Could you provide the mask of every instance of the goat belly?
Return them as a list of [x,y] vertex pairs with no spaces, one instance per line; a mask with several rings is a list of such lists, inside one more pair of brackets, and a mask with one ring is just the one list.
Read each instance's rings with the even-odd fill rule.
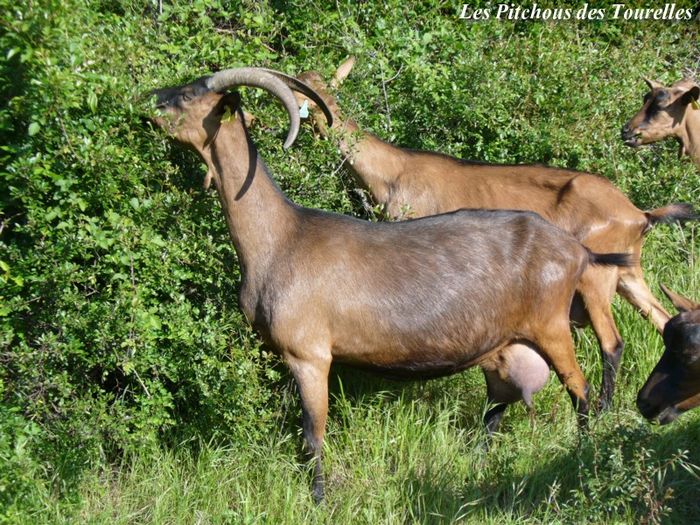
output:
[[344,363],[349,365],[381,376],[389,379],[400,380],[419,380],[436,378],[454,374],[475,365],[475,360],[456,361],[452,361],[436,359],[437,360],[425,361],[421,360],[379,364],[363,362],[352,362]]
[[365,370],[388,378],[403,380],[436,378],[453,374],[475,365],[486,354],[504,343],[486,338],[481,338],[471,344],[463,342],[456,334],[453,340],[439,344],[428,337],[409,339],[403,334],[395,333],[393,338],[383,337],[384,345],[377,341],[370,345],[366,339],[361,344],[357,338],[348,346],[335,344],[332,352],[334,361]]

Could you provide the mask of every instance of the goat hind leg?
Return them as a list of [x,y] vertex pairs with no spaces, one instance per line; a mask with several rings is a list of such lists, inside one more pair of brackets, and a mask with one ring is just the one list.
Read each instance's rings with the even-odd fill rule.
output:
[[493,357],[482,364],[482,369],[486,378],[488,400],[491,406],[485,415],[484,422],[489,436],[497,430],[501,418],[508,405],[522,400],[532,412],[532,396],[544,387],[549,377],[549,368],[547,364],[535,349],[526,344],[520,343],[513,343],[497,352]]
[[482,368],[485,377],[487,388],[487,399],[489,407],[484,416],[484,423],[487,434],[487,439],[490,440],[491,436],[496,432],[500,424],[503,414],[510,403],[517,401],[520,397],[510,385],[499,377],[498,371]]
[[599,344],[602,360],[602,379],[600,396],[598,402],[598,411],[603,411],[609,408],[615,388],[616,377],[624,345],[614,320],[611,309],[611,300],[615,290],[615,285],[618,279],[616,269],[600,268],[592,268],[588,267],[582,276],[578,288],[584,301],[591,323]]
[[[562,384],[566,387],[578,416],[579,428],[584,429],[588,419],[588,413],[589,409],[588,398],[589,387],[575,357],[573,341],[569,329],[568,322],[564,323],[554,323],[548,326],[549,332],[538,335],[537,344],[542,354],[550,363]],[[554,329],[557,324],[562,326],[558,329]]]

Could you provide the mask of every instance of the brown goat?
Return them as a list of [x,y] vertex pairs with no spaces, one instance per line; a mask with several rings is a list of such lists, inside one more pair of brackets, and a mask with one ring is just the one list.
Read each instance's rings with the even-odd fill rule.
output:
[[622,139],[627,146],[635,147],[659,141],[667,137],[674,137],[679,143],[679,156],[688,155],[692,158],[696,165],[700,168],[700,106],[698,102],[700,98],[700,87],[696,81],[685,78],[668,87],[652,80],[644,79],[650,90],[643,96],[643,106],[623,127],[621,133]]
[[[603,409],[610,405],[623,345],[611,312],[611,301],[616,290],[661,331],[670,316],[648,288],[639,262],[644,234],[657,222],[698,218],[689,205],[672,205],[645,212],[635,207],[624,194],[606,179],[588,173],[534,165],[500,165],[469,162],[432,152],[407,150],[388,144],[370,133],[361,131],[354,119],[343,119],[338,104],[318,72],[306,72],[297,77],[318,92],[333,115],[332,135],[336,137],[350,169],[391,219],[419,217],[466,208],[531,210],[570,233],[594,252],[630,252],[635,263],[627,268],[588,267],[577,288],[599,342],[604,365],[599,407]],[[350,58],[339,67],[330,84],[336,88],[352,70],[355,58]],[[329,134],[328,129],[320,119],[317,106],[301,94],[297,94],[298,103],[308,105],[322,134]],[[580,304],[576,302],[577,310],[571,314],[582,314]]]
[[607,264],[627,264],[626,254],[594,255],[574,238],[532,213],[507,211],[462,211],[396,223],[375,223],[294,205],[277,189],[247,132],[237,93],[225,93],[230,87],[245,85],[261,87],[282,100],[292,122],[285,146],[291,145],[299,129],[299,112],[289,86],[324,105],[311,89],[295,80],[279,81],[278,73],[253,67],[222,71],[183,86],[156,90],[158,114],[153,120],[178,140],[194,148],[204,160],[218,193],[241,268],[240,307],[250,322],[287,363],[299,387],[303,411],[304,436],[315,460],[314,497],[323,497],[322,446],[328,407],[328,373],[333,360],[379,372],[391,377],[422,379],[451,374],[491,359],[510,345],[526,345],[549,362],[569,392],[582,424],[588,411],[586,382],[575,358],[568,317],[576,283],[589,261]]
[[661,286],[663,290],[680,313],[674,317],[667,323],[663,333],[665,350],[660,360],[651,373],[638,395],[637,406],[644,417],[651,420],[656,419],[663,425],[675,420],[679,414],[700,405],[700,303],[696,303]]

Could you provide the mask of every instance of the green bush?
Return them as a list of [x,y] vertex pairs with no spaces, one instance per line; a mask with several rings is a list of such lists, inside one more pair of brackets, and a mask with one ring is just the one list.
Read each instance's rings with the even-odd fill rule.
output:
[[[35,452],[65,476],[97,460],[136,447],[193,433],[247,437],[266,430],[279,405],[271,401],[278,376],[236,307],[238,271],[216,198],[197,189],[197,166],[190,157],[169,150],[164,139],[149,131],[135,105],[146,89],[142,75],[153,66],[144,49],[160,25],[153,10],[113,12],[115,5],[56,2],[20,10],[5,4],[10,31],[4,34],[3,91],[12,98],[3,116],[3,242],[2,339],[4,402],[21,410],[41,430],[31,435]],[[164,61],[171,53],[164,35],[159,56]],[[125,44],[117,57],[110,48],[115,37]],[[138,42],[140,19],[150,28]],[[200,32],[199,21],[179,31]],[[176,10],[171,16],[176,18],[193,12]],[[248,61],[261,60],[252,49]]]
[[[349,53],[358,56],[357,66],[340,91],[342,108],[365,128],[399,144],[493,162],[542,162],[597,172],[611,179],[643,209],[675,201],[700,202],[700,176],[690,163],[678,161],[672,142],[635,152],[623,147],[618,128],[639,108],[643,74],[669,82],[688,72],[698,73],[698,23],[601,21],[587,23],[465,22],[458,19],[458,7],[439,2],[231,2],[197,0],[193,2],[43,0],[19,3],[1,0],[0,93],[6,102],[0,110],[0,516],[9,522],[39,511],[46,498],[70,498],[83,473],[135,451],[178,444],[187,439],[243,448],[282,427],[297,428],[285,414],[298,412],[284,368],[251,330],[237,307],[238,266],[215,193],[200,189],[204,169],[193,156],[144,123],[144,95],[151,89],[190,80],[217,69],[246,65],[268,66],[293,74],[313,68],[328,76]],[[281,150],[287,116],[268,95],[248,88],[244,93],[245,106],[259,116],[252,134],[282,189],[297,203],[366,217],[333,143],[316,140],[306,126],[291,152]],[[659,275],[684,292],[700,297],[696,247],[690,235],[675,231],[652,244],[657,250],[644,260],[655,285]],[[644,379],[641,372],[630,380],[632,387]]]

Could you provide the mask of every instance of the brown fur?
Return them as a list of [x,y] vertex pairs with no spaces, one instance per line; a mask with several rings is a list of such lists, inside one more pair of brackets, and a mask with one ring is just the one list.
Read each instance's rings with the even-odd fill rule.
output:
[[[610,402],[623,345],[611,313],[611,302],[616,290],[661,331],[670,316],[648,288],[639,263],[644,233],[656,222],[675,218],[690,218],[689,207],[674,205],[645,213],[634,206],[625,195],[606,179],[587,173],[535,165],[498,165],[464,161],[438,153],[403,149],[387,143],[369,133],[361,131],[355,121],[344,118],[335,99],[318,73],[309,71],[297,77],[312,87],[322,98],[333,114],[334,122],[330,132],[320,119],[316,106],[302,95],[296,95],[300,104],[307,100],[321,134],[335,136],[351,170],[391,219],[419,217],[465,208],[531,210],[572,234],[593,252],[625,252],[631,254],[635,263],[627,268],[603,267],[587,267],[577,288],[601,347],[604,369],[600,407],[605,408]],[[354,62],[352,58],[340,65],[330,85],[338,86],[348,74]]]
[[621,136],[626,145],[636,147],[658,141],[668,137],[674,137],[679,143],[679,156],[689,155],[700,169],[700,107],[696,106],[700,97],[700,87],[697,82],[686,78],[666,87],[657,82],[644,79],[650,90],[644,95],[643,106],[622,128]]
[[[328,406],[328,376],[331,363],[336,361],[393,375],[424,378],[453,373],[486,360],[511,344],[525,345],[552,366],[569,392],[582,422],[587,414],[587,384],[575,358],[567,316],[576,284],[589,260],[601,262],[606,258],[590,253],[576,239],[531,213],[506,211],[461,211],[398,223],[375,223],[293,205],[275,186],[248,135],[236,95],[206,91],[202,80],[189,85],[157,91],[159,115],[153,120],[180,141],[194,148],[206,163],[219,196],[241,267],[240,305],[247,318],[287,363],[298,385],[302,401],[305,439],[315,458],[314,494],[318,500],[323,496],[321,453]],[[227,107],[236,117],[222,122]]]

